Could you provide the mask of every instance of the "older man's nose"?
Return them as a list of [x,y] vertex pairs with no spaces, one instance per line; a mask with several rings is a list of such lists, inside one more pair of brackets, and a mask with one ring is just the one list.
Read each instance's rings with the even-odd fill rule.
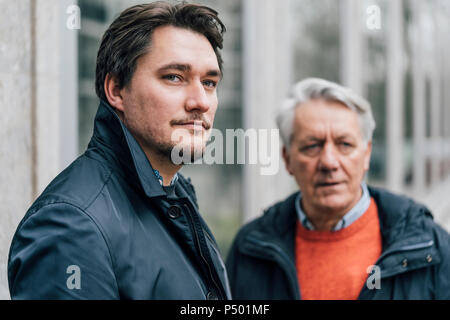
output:
[[325,144],[321,152],[319,160],[319,168],[322,170],[336,170],[339,166],[338,156],[337,151],[333,145],[331,144]]

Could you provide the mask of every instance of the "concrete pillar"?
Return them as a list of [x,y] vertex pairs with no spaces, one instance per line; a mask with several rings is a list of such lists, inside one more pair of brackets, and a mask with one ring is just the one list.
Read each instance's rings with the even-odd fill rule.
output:
[[33,199],[33,188],[32,145],[33,141],[32,134],[32,112],[31,108],[32,102],[32,62],[30,58],[32,50],[31,40],[32,34],[32,12],[29,1],[16,1],[0,0],[0,107],[2,111],[0,119],[0,168],[0,210],[1,214],[0,233],[0,299],[9,299],[9,294],[7,282],[6,266],[10,242],[18,223]]
[[35,91],[34,103],[35,125],[34,131],[35,139],[35,180],[35,196],[41,193],[46,186],[57,174],[60,168],[60,161],[59,157],[60,145],[60,86],[63,85],[60,81],[60,51],[53,48],[59,48],[59,37],[60,29],[64,27],[60,18],[59,6],[57,0],[33,0],[35,13],[33,21],[34,51],[34,69],[35,69],[33,90]]
[[362,71],[363,56],[362,37],[362,29],[361,31],[362,19],[364,13],[361,9],[362,1],[358,0],[340,0],[340,46],[341,50],[340,59],[341,64],[340,73],[341,71],[340,78],[342,84],[350,88],[358,94],[365,96],[365,86],[363,82]]
[[[74,37],[61,41],[60,32],[66,28],[66,8],[63,1],[55,0],[28,0],[14,1],[0,0],[0,105],[2,112],[0,119],[0,168],[0,210],[1,214],[0,231],[0,299],[9,299],[6,269],[10,243],[18,224],[31,204],[47,185],[61,170],[61,145],[73,139],[76,133],[70,132],[71,138],[61,135],[60,117],[61,93],[69,91],[61,90],[62,86],[73,86],[77,79],[73,69],[61,67],[61,47]],[[70,55],[76,58],[76,51]],[[62,74],[66,75],[63,79]]]
[[[290,1],[262,0],[245,0],[243,4],[244,15],[243,28],[244,33],[243,48],[244,60],[243,64],[244,90],[244,129],[271,129],[276,128],[275,119],[276,112],[280,108],[282,99],[284,98],[291,83],[291,71],[292,66],[289,16],[290,18]],[[281,149],[270,151],[279,155],[279,167],[276,175],[261,175],[261,165],[255,165],[245,164],[244,169],[244,182],[243,209],[245,221],[262,214],[264,208],[286,197],[295,187],[293,181],[286,172],[281,155]]]

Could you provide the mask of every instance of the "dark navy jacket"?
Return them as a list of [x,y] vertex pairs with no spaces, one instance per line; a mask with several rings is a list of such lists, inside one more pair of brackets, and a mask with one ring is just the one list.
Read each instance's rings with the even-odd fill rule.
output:
[[109,105],[101,101],[96,117],[94,133],[87,151],[55,178],[30,208],[18,227],[11,245],[8,264],[8,274],[10,294],[13,299],[227,299],[230,295],[225,269],[213,236],[198,212],[194,190],[190,182],[180,174],[172,193],[167,194],[160,184],[143,151]]
[[[423,206],[405,197],[396,195],[380,189],[368,188],[377,205],[382,237],[382,253],[376,264],[379,268],[381,279],[379,288],[375,287],[374,274],[368,275],[370,286],[364,284],[358,299],[450,299],[450,235],[433,221],[431,213]],[[285,200],[269,208],[263,216],[249,223],[241,229],[234,242],[227,259],[227,266],[233,298],[238,299],[301,299],[301,283],[299,286],[295,264],[295,234],[297,219],[294,202],[298,193],[295,193]]]

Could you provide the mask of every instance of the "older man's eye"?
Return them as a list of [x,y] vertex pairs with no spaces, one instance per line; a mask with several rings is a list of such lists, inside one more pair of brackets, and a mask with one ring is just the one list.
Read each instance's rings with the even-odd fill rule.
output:
[[348,142],[340,142],[338,145],[339,149],[344,152],[347,152],[353,149],[353,144]]
[[300,147],[300,151],[307,154],[311,154],[317,152],[319,150],[320,150],[321,145],[319,144],[311,144],[309,145],[308,145]]

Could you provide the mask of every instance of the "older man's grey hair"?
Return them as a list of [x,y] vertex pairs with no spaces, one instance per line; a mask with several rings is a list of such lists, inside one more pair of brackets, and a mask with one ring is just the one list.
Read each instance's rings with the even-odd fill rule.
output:
[[363,136],[363,140],[367,143],[372,140],[373,132],[376,125],[372,112],[370,103],[366,100],[355,93],[351,90],[336,83],[322,79],[316,78],[307,78],[293,85],[290,90],[288,96],[284,101],[281,109],[276,118],[277,125],[280,131],[280,135],[283,143],[286,147],[290,146],[292,137],[295,111],[298,106],[310,100],[316,99],[320,99],[342,103],[342,104],[358,114],[360,122],[361,131]]

